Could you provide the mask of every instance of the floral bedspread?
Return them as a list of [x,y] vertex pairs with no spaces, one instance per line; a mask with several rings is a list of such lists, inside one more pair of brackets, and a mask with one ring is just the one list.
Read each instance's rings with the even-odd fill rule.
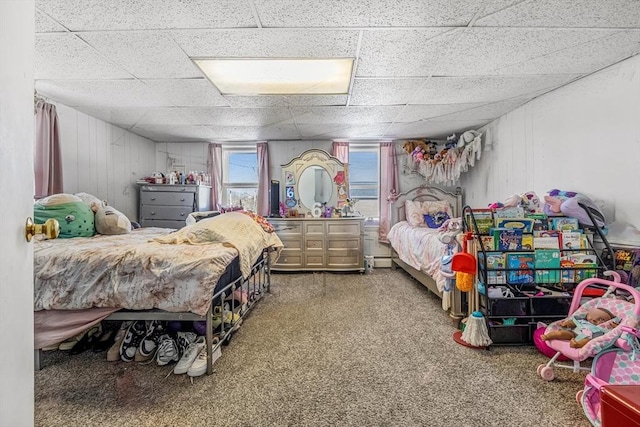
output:
[[[36,242],[34,250],[34,310],[71,309],[84,309],[96,307],[109,307],[139,310],[156,308],[174,312],[191,312],[201,315],[206,314],[218,280],[230,263],[239,256],[243,276],[248,276],[248,269],[261,255],[263,248],[271,246],[275,248],[274,257],[278,256],[282,243],[275,233],[265,233],[259,225],[253,227],[249,224],[229,228],[230,218],[225,218],[220,224],[212,223],[201,225],[205,220],[177,231],[158,228],[141,228],[124,235],[98,235],[86,238],[57,239]],[[193,227],[197,227],[195,234],[188,234]],[[185,236],[191,236],[193,241],[189,242]],[[221,226],[224,230],[215,232]],[[225,216],[226,214],[205,221]],[[240,233],[234,238],[233,233]]]
[[437,289],[442,292],[444,288],[446,279],[441,272],[441,262],[446,246],[437,239],[440,234],[439,229],[412,226],[406,221],[400,221],[392,226],[387,236],[393,248],[397,253],[399,258],[410,266],[427,274],[433,278],[437,285]]

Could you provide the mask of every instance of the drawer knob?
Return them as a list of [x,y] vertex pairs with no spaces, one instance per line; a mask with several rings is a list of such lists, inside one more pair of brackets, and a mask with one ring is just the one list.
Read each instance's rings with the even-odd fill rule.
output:
[[151,212],[151,215],[155,215],[156,213],[155,212]]
[[180,201],[185,201],[185,198],[181,198]]
[[150,200],[154,201],[157,199],[155,197],[151,197]]
[[180,216],[184,216],[186,214],[181,212],[180,215]]

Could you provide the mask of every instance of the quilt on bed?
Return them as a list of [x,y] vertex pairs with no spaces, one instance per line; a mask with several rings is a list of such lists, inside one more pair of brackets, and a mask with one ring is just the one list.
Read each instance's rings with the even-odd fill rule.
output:
[[441,272],[441,262],[446,246],[438,240],[440,233],[439,229],[424,227],[412,226],[406,221],[400,221],[392,226],[387,236],[393,248],[397,253],[399,258],[412,267],[427,274],[433,278],[436,283],[438,291],[442,292],[444,288],[446,279]]
[[226,214],[205,220],[177,231],[157,228],[141,228],[124,235],[98,235],[87,238],[58,239],[37,242],[34,249],[34,311],[60,309],[68,310],[107,307],[140,310],[156,308],[173,312],[189,312],[204,315],[208,309],[218,280],[235,257],[239,256],[243,276],[248,276],[252,265],[260,256],[265,247],[274,247],[273,258],[278,256],[282,243],[275,233],[267,232],[247,215],[235,213],[236,217]]

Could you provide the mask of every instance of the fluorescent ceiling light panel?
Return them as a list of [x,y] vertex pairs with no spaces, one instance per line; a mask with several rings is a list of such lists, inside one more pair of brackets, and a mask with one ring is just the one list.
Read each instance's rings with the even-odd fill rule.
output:
[[344,94],[348,93],[352,72],[353,58],[341,58],[339,59],[195,59],[194,61],[214,84],[222,94],[249,95],[323,94]]

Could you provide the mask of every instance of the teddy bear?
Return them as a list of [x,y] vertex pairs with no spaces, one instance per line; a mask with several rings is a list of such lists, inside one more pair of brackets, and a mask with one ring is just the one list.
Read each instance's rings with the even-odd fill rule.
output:
[[426,153],[428,150],[427,144],[424,141],[420,140],[407,140],[403,145],[403,150],[408,154],[412,154],[417,147],[421,147]]

